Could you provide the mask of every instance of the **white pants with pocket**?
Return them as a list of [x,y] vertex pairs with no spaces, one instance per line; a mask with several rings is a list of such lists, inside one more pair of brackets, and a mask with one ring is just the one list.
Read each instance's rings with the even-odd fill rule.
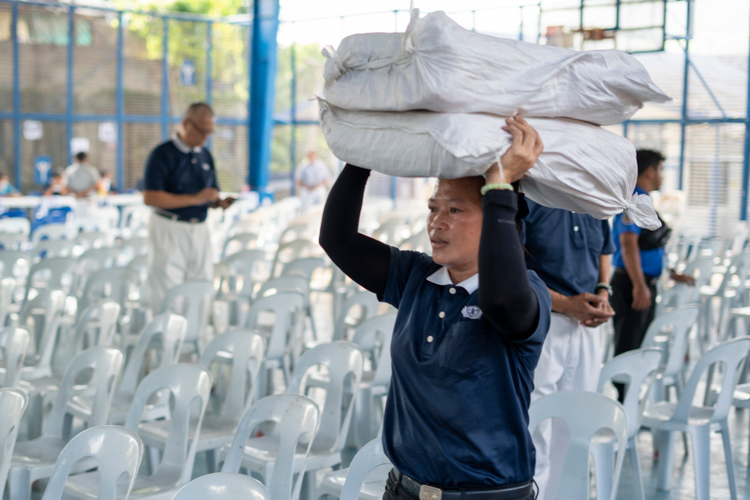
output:
[[[553,312],[550,326],[534,376],[534,390],[531,396],[531,402],[551,393],[574,390],[596,391],[602,360],[600,335],[599,328],[590,328],[582,326],[578,320],[569,316]],[[535,479],[539,487],[539,500],[548,500],[553,499],[562,469],[566,448],[565,444],[569,438],[565,429],[550,419],[541,423],[532,434],[532,439],[536,449],[536,460]]]
[[171,220],[154,213],[149,220],[148,255],[149,284],[154,315],[161,313],[162,301],[169,290],[177,285],[190,281],[213,279],[213,263],[210,232],[207,222],[193,223]]

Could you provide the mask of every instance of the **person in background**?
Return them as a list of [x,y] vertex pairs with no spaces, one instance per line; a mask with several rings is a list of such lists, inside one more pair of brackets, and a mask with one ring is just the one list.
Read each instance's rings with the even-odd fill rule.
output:
[[227,208],[234,202],[233,198],[221,199],[212,154],[204,146],[215,126],[214,112],[208,104],[200,102],[189,106],[174,137],[156,147],[147,159],[144,174],[144,203],[154,208],[149,224],[148,255],[149,283],[154,311],[159,311],[164,295],[173,287],[188,281],[213,279],[213,264],[210,229],[206,221],[209,207]]
[[311,206],[322,203],[326,200],[327,187],[331,179],[331,172],[327,165],[319,157],[315,150],[308,151],[306,159],[297,168],[295,175],[295,182],[301,202],[301,212],[305,213]]
[[84,197],[96,191],[100,178],[99,171],[88,163],[88,155],[84,152],[80,152],[75,155],[75,159],[74,163],[67,167],[63,174],[63,182],[71,193],[78,197]]
[[107,171],[102,170],[100,173],[100,180],[97,187],[99,194],[103,196],[111,193],[114,194],[118,192],[116,188],[112,183],[112,178],[111,174]]
[[4,173],[0,173],[0,196],[9,197],[17,197],[22,196],[22,193],[14,186],[10,183],[9,176]]
[[[654,318],[657,292],[656,284],[663,271],[665,248],[671,234],[671,230],[662,219],[662,227],[652,231],[640,228],[636,225],[624,214],[620,214],[615,217],[613,227],[613,236],[616,249],[613,260],[615,271],[612,279],[615,340],[614,351],[615,355],[639,348],[650,324]],[[647,194],[660,189],[663,181],[663,163],[665,158],[660,152],[644,149],[636,151],[638,173],[635,194]],[[670,270],[671,279],[694,287],[695,281],[692,276],[679,274]],[[624,396],[624,385],[615,383],[621,403]]]
[[65,195],[70,194],[64,182],[62,172],[56,171],[50,175],[49,182],[43,193],[44,196],[61,195]]
[[[609,303],[611,289],[610,285],[611,255],[614,251],[609,222],[596,219],[590,215],[548,208],[527,199],[529,213],[523,220],[523,236],[526,265],[529,270],[535,271],[548,287],[552,300],[552,313],[550,326],[534,376],[534,389],[531,396],[532,403],[543,396],[562,391],[596,391],[602,358],[599,326],[615,315]],[[559,432],[551,419],[540,424],[532,435],[537,454],[535,479],[539,487],[539,500],[553,497],[559,480],[559,469],[551,465],[563,462],[565,448]]]

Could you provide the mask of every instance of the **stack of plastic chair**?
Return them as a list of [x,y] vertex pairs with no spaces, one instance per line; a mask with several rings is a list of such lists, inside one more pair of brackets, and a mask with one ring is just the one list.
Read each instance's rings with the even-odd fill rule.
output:
[[83,292],[84,287],[88,278],[92,273],[105,269],[109,269],[115,266],[119,253],[119,249],[108,247],[103,248],[93,248],[86,251],[78,257],[79,268],[78,273],[78,283],[76,289],[78,293]]
[[[24,288],[32,263],[31,255],[27,252],[14,250],[2,250],[0,253],[0,264],[2,264],[2,271],[0,276],[4,278],[14,278],[16,281],[16,291]],[[14,303],[20,299],[14,293]]]
[[[382,439],[378,437],[365,445],[359,450],[353,459],[349,468],[335,471],[325,474],[317,493],[319,499],[326,497],[342,500],[380,500],[383,496],[387,479],[388,470],[393,466],[385,455],[382,444]],[[371,475],[376,475],[375,479]]]
[[[224,399],[215,411],[205,415],[200,432],[196,452],[205,452],[210,473],[218,469],[218,452],[221,448],[230,444],[240,420],[251,404],[259,370],[262,364],[265,347],[263,340],[259,335],[248,330],[232,330],[217,336],[206,348],[201,357],[200,364],[207,369],[211,369],[213,363],[231,363]],[[166,444],[169,422],[164,419],[142,424],[139,432],[147,446],[163,449]],[[193,425],[196,421],[191,421],[191,433]],[[221,380],[216,380],[215,384],[219,384]]]
[[57,337],[59,322],[62,315],[66,296],[62,290],[42,290],[36,297],[27,301],[19,314],[19,326],[27,327],[32,334],[31,348],[27,354],[21,374],[22,379],[31,380],[51,376],[52,372],[51,364]]
[[226,259],[230,256],[242,250],[252,250],[257,249],[257,245],[258,235],[253,233],[239,233],[230,237],[225,241],[222,252],[222,260]]
[[63,290],[68,294],[72,293],[77,277],[78,265],[76,260],[69,258],[58,257],[60,258],[49,258],[33,265],[30,270],[28,275],[24,297],[24,301],[28,299],[32,290],[53,289],[59,289]]
[[[258,447],[271,449],[271,460],[258,463],[258,472],[274,500],[299,500],[307,458],[314,439],[318,431],[320,419],[320,411],[317,404],[306,396],[290,394],[282,394],[266,397],[256,402],[245,414],[239,424],[222,469],[223,473],[237,473],[241,469],[244,451]],[[268,423],[272,423],[275,430],[273,435],[256,436],[254,431]],[[296,473],[297,479],[293,481]]]
[[5,234],[22,234],[28,237],[31,230],[30,221],[24,217],[5,217],[0,220],[0,233]]
[[748,295],[747,281],[750,277],[750,251],[746,251],[732,258],[721,284],[716,293],[716,297],[720,299],[717,322],[719,335],[719,343],[733,337],[736,333],[733,328],[733,318],[744,318],[750,302]]
[[[335,323],[332,337],[332,341],[343,340],[353,340],[348,334],[349,330],[355,328],[364,321],[377,315],[380,304],[375,294],[366,290],[355,293],[345,300]],[[351,313],[354,308],[359,309],[359,316],[352,318]]]
[[7,318],[12,309],[12,305],[16,288],[16,279],[8,277],[0,279],[0,328],[6,325]]
[[121,266],[125,265],[138,257],[145,257],[148,253],[148,237],[136,236],[138,237],[131,237],[123,240],[118,247],[120,251],[120,257],[118,260],[118,265]]
[[47,239],[51,240],[68,239],[73,239],[76,230],[71,226],[65,223],[51,223],[36,227],[31,235],[31,242],[34,246],[43,240]]
[[280,244],[275,254],[271,267],[271,277],[279,276],[285,264],[298,259],[315,255],[321,253],[320,247],[309,240],[305,239],[298,239],[292,241]]
[[187,330],[183,344],[183,351],[194,352],[198,358],[202,354],[204,337],[212,309],[212,304],[214,293],[213,282],[206,280],[188,282],[178,285],[169,290],[162,301],[162,314],[171,312],[182,315],[188,320]]
[[17,444],[13,457],[9,477],[10,500],[22,500],[30,498],[32,483],[39,479],[50,477],[58,457],[71,435],[72,418],[66,416],[66,404],[79,380],[85,375],[90,378],[90,385],[93,390],[93,410],[89,418],[83,420],[88,427],[105,424],[114,391],[115,380],[122,364],[123,356],[121,352],[114,348],[95,347],[80,353],[69,365],[41,437]]
[[265,486],[256,479],[244,475],[222,472],[218,472],[196,478],[182,488],[173,499],[176,500],[205,500],[209,498],[213,500],[234,500],[238,499],[249,500],[271,500],[270,494]]
[[0,388],[0,408],[2,408],[2,412],[0,412],[0,493],[5,490],[6,481],[12,458],[19,428],[22,416],[27,403],[27,396],[23,391],[12,388]]
[[221,299],[227,302],[229,307],[229,325],[236,325],[244,324],[246,314],[254,297],[255,284],[261,275],[265,273],[266,256],[262,250],[242,250],[230,256],[219,265],[226,266],[229,275],[226,293],[224,291],[222,282]]
[[[750,338],[740,338],[721,344],[704,355],[696,364],[681,396],[677,403],[663,402],[651,404],[646,408],[642,424],[654,433],[654,442],[659,454],[658,469],[658,490],[671,490],[674,460],[674,451],[673,440],[675,431],[690,433],[693,451],[692,456],[695,470],[696,496],[697,500],[708,500],[710,496],[710,440],[712,432],[720,432],[722,436],[729,485],[732,500],[737,498],[736,480],[727,418],[731,405],[736,384],[735,375],[740,364],[747,356],[750,345]],[[722,363],[724,367],[723,379],[714,407],[692,406],[701,379],[708,370],[717,363]]]
[[6,327],[0,330],[0,388],[7,388],[16,387],[20,380],[21,371],[31,339],[31,335],[27,329],[19,327]]
[[26,251],[30,246],[28,239],[28,236],[22,233],[0,233],[0,250],[5,251]]
[[[631,461],[638,500],[645,500],[645,496],[637,446],[637,438],[652,381],[661,361],[662,353],[659,349],[652,348],[635,350],[618,355],[603,366],[600,374],[597,391],[601,393],[608,381],[620,382],[626,385],[625,395],[623,405],[627,417],[628,427],[628,435],[627,448]],[[594,468],[596,480],[597,498],[607,498],[611,497],[612,481],[612,465],[611,460],[613,456],[612,443],[611,439],[593,441],[591,449],[595,464]],[[647,383],[648,387],[643,394],[642,387]]]
[[[310,449],[305,467],[304,478],[305,485],[301,499],[306,500],[314,499],[317,486],[316,471],[324,468],[338,466],[341,462],[341,452],[345,446],[353,411],[353,401],[345,403],[346,384],[351,384],[351,391],[355,398],[362,377],[363,365],[363,356],[358,347],[349,342],[335,342],[318,346],[304,353],[296,366],[286,392],[290,394],[305,394],[308,388],[307,381],[310,370],[322,366],[328,369],[330,383],[326,387],[325,401],[322,409],[319,429]],[[269,463],[274,462],[280,441],[270,436],[268,440],[246,446],[242,456],[242,466],[248,470],[262,475]],[[300,472],[303,464],[295,461],[295,472]]]
[[130,205],[123,207],[119,225],[120,231],[123,237],[128,238],[135,236],[147,236],[148,224],[152,211],[150,207],[143,205]]
[[529,429],[532,433],[542,421],[552,418],[562,419],[569,429],[570,440],[563,463],[559,482],[555,492],[546,491],[547,498],[588,499],[590,488],[590,444],[599,431],[608,429],[614,433],[615,445],[610,449],[617,450],[615,459],[607,461],[615,464],[610,475],[613,479],[609,500],[615,500],[627,444],[628,428],[627,417],[622,405],[606,396],[592,392],[576,391],[565,391],[547,395],[533,402],[529,409]]
[[[143,454],[143,446],[137,434],[129,429],[117,426],[99,426],[85,430],[71,439],[61,452],[41,500],[88,500],[94,498],[101,500],[114,500],[128,497],[135,481]],[[99,479],[98,483],[90,480],[91,475],[74,474],[79,471],[81,462],[96,466]]]
[[298,275],[288,275],[270,279],[262,284],[256,295],[256,298],[262,298],[279,293],[299,293],[303,298],[304,304],[300,315],[296,320],[299,324],[299,329],[298,333],[302,333],[303,329],[303,322],[305,317],[309,317],[311,322],[311,329],[313,334],[313,338],[317,339],[314,322],[312,319],[312,311],[309,282],[309,279]]

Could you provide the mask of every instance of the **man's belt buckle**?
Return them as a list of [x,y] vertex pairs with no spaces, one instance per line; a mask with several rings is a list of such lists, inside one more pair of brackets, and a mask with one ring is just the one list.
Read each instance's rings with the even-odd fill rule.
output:
[[442,491],[441,489],[426,485],[421,485],[419,492],[419,500],[441,500],[442,496]]

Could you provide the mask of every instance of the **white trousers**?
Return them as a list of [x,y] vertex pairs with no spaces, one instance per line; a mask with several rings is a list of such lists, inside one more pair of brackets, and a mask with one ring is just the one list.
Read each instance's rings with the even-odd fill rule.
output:
[[[534,390],[531,396],[531,403],[544,396],[556,392],[574,390],[595,391],[601,367],[601,345],[599,328],[583,327],[577,319],[553,311],[550,326],[534,376]],[[553,500],[562,469],[562,465],[569,437],[562,426],[550,419],[541,423],[531,435],[536,449],[536,460],[535,479],[540,489],[538,500]]]
[[160,314],[162,301],[169,290],[177,285],[190,281],[213,279],[213,264],[210,231],[206,222],[194,223],[174,221],[153,213],[149,222],[149,244],[148,263],[150,292],[154,315]]

